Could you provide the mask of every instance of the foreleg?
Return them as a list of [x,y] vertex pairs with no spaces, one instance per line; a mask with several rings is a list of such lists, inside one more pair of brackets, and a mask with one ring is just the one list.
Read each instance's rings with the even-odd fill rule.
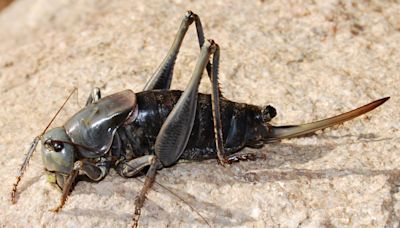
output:
[[66,201],[75,181],[76,177],[78,176],[79,172],[83,172],[85,174],[91,179],[95,181],[99,181],[104,178],[107,174],[109,170],[110,166],[110,160],[105,158],[101,158],[95,163],[85,160],[79,160],[74,163],[74,167],[72,171],[68,176],[65,183],[62,187],[62,194],[59,205],[51,211],[55,212],[59,212],[65,204]]

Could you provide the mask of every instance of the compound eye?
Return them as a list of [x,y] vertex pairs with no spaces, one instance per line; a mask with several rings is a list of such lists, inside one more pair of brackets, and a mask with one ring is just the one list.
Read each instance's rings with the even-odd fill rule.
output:
[[53,145],[52,145],[55,152],[59,152],[62,151],[63,147],[64,149],[64,144],[61,142],[53,142]]
[[64,143],[62,142],[54,141],[50,139],[46,140],[44,144],[47,149],[50,150],[57,152],[63,151],[62,150],[64,147]]

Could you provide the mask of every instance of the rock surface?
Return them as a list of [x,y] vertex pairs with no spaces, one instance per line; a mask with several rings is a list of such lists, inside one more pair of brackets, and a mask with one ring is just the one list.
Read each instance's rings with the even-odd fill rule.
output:
[[[385,227],[398,227],[400,212],[400,139],[400,99],[399,95],[400,67],[400,5],[392,1],[287,1],[252,1],[235,4],[228,1],[164,1],[158,0],[136,1],[16,0],[0,12],[0,151],[0,169],[2,184],[0,188],[0,227],[48,226],[119,227],[130,226],[135,197],[142,185],[142,178],[128,179],[121,178],[113,171],[100,183],[79,182],[60,214],[49,212],[58,202],[60,193],[47,184],[39,152],[35,154],[20,185],[17,204],[12,205],[9,200],[10,191],[18,169],[32,139],[42,131],[70,91],[75,87],[79,90],[52,126],[59,126],[81,107],[93,87],[100,87],[105,95],[128,88],[139,92],[168,50],[184,13],[189,8],[201,16],[207,38],[214,38],[221,48],[221,83],[225,97],[235,101],[260,105],[271,104],[279,110],[273,124],[291,124],[308,122],[344,112],[384,96],[392,97],[387,103],[367,115],[310,137],[288,140],[253,151],[265,159],[238,163],[226,168],[219,166],[216,161],[196,163],[181,163],[158,173],[157,181],[183,199],[185,203],[157,184],[149,194],[139,223],[143,227],[207,226],[206,224],[187,204],[196,209],[212,226],[221,227]],[[173,87],[179,89],[185,88],[199,52],[194,27],[189,30],[176,65]],[[200,90],[207,93],[211,85],[204,79]]]

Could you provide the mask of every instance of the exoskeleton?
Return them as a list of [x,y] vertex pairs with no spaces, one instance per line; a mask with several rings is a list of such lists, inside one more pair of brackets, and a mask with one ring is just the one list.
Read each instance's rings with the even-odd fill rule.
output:
[[[372,110],[385,102],[389,97],[380,99],[349,112],[334,117],[308,124],[285,126],[272,126],[269,122],[276,114],[276,110],[270,106],[262,107],[230,101],[222,97],[218,82],[218,70],[220,51],[218,45],[212,40],[205,40],[201,23],[197,15],[189,11],[184,17],[171,48],[161,64],[144,88],[143,92],[136,93],[127,90],[101,98],[100,89],[94,89],[87,101],[86,106],[68,120],[63,126],[54,128],[36,137],[22,166],[12,191],[12,199],[15,203],[17,186],[39,141],[42,146],[42,160],[50,181],[63,190],[60,205],[53,210],[59,211],[64,204],[77,175],[85,175],[93,181],[100,181],[106,176],[110,168],[114,168],[122,177],[133,177],[146,174],[144,186],[136,198],[133,225],[137,226],[140,213],[147,192],[154,182],[157,170],[174,165],[180,159],[194,160],[217,159],[222,164],[250,158],[245,154],[236,153],[245,147],[261,148],[264,144],[287,138],[302,136],[349,120]],[[170,90],[174,66],[181,44],[189,27],[195,21],[198,40],[201,51],[190,81],[184,91]],[[211,81],[212,90],[210,95],[198,93],[199,82],[205,69]]]

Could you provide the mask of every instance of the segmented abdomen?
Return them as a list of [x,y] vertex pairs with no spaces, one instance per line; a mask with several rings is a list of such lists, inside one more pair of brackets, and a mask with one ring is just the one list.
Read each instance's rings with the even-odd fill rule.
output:
[[[124,146],[131,145],[137,157],[145,154],[154,153],[154,144],[159,131],[162,125],[178,100],[183,91],[171,90],[154,90],[136,93],[139,110],[139,114],[135,121],[124,129],[127,134],[126,140],[122,139]],[[246,146],[253,146],[262,143],[262,136],[266,129],[262,121],[262,109],[257,106],[233,102],[222,98],[220,103],[221,107],[221,121],[223,126],[224,150],[229,154],[236,152]],[[197,160],[216,158],[216,154],[214,134],[214,127],[212,115],[211,96],[207,94],[203,94],[199,93],[195,120],[187,146],[180,159]]]

